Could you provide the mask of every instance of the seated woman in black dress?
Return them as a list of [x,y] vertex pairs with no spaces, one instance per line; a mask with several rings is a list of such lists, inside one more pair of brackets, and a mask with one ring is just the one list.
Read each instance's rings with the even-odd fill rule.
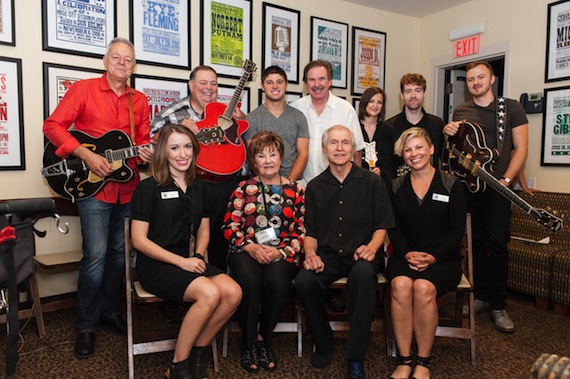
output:
[[393,327],[398,349],[398,366],[390,378],[407,378],[411,375],[413,361],[411,348],[414,333],[418,351],[413,377],[419,379],[430,378],[430,357],[438,321],[438,309],[436,298],[454,289],[459,282],[462,274],[460,249],[462,238],[465,232],[465,219],[466,215],[464,194],[459,180],[452,176],[436,169],[430,163],[434,148],[428,133],[423,128],[413,127],[406,130],[395,143],[394,153],[403,158],[411,169],[410,173],[392,181],[391,197],[397,227],[387,230],[394,249],[388,261],[387,275],[391,285],[391,308]]
[[229,241],[230,249],[227,260],[231,275],[240,285],[243,291],[243,299],[236,314],[243,333],[243,342],[241,364],[244,369],[250,372],[257,372],[260,367],[266,370],[274,370],[277,366],[277,360],[271,348],[272,333],[290,292],[291,283],[298,270],[299,256],[305,236],[304,219],[304,190],[297,184],[283,177],[279,173],[284,150],[283,140],[275,132],[261,131],[254,136],[248,145],[248,154],[252,167],[257,174],[254,178],[241,182],[232,194],[222,228],[225,236]]
[[138,251],[137,270],[142,286],[148,291],[162,298],[172,301],[193,303],[182,320],[169,373],[171,379],[207,378],[205,359],[208,344],[234,313],[241,300],[241,290],[238,284],[226,274],[204,262],[203,258],[209,243],[209,221],[207,195],[202,181],[196,177],[196,157],[199,152],[199,146],[195,136],[189,129],[181,125],[170,125],[162,129],[151,162],[151,176],[139,184],[133,196],[131,205],[132,219],[131,233],[133,245]]

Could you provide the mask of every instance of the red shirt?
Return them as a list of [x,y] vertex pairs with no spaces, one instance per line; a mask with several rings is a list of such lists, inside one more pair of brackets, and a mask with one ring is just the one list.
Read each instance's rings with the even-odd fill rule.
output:
[[[134,145],[143,145],[150,141],[150,131],[148,105],[145,95],[127,85],[126,90],[121,96],[117,96],[108,84],[105,73],[102,77],[77,81],[69,89],[50,117],[44,122],[43,131],[47,138],[57,147],[56,154],[62,158],[70,155],[81,143],[67,131],[73,123],[74,129],[82,131],[96,138],[111,130],[123,130],[132,140],[130,123],[128,94],[132,93],[135,129]],[[133,192],[140,179],[134,159],[130,159],[127,164],[134,169],[135,175],[130,181],[123,183],[108,181],[94,197],[99,200],[108,203],[116,203],[118,198],[121,204],[129,203]]]

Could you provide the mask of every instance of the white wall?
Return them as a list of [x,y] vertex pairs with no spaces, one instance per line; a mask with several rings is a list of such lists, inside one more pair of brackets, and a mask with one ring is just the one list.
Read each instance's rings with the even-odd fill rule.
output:
[[[434,78],[433,62],[445,58],[450,58],[452,53],[452,43],[449,39],[449,31],[480,22],[485,22],[485,31],[481,37],[482,50],[497,45],[508,45],[509,53],[505,69],[506,86],[504,95],[518,100],[521,93],[529,93],[542,92],[544,88],[570,85],[569,81],[550,83],[544,83],[547,4],[552,1],[544,0],[473,0],[462,5],[438,13],[422,19],[419,48],[420,56],[419,66],[429,84]],[[532,177],[536,178],[537,188],[550,191],[567,192],[570,184],[569,168],[559,167],[540,167],[540,157],[542,134],[542,114],[528,115],[529,123],[529,154],[526,165],[525,172],[527,178]],[[485,53],[472,56],[472,61]]]
[[[0,199],[53,196],[40,174],[43,150],[43,138],[42,129],[44,111],[42,62],[46,62],[100,69],[104,69],[101,60],[73,55],[42,51],[42,22],[40,1],[15,1],[16,22],[16,47],[0,45],[0,56],[22,58],[24,125],[26,171],[0,171]],[[310,59],[310,16],[316,16],[369,29],[387,32],[386,88],[388,92],[388,115],[399,111],[400,106],[397,100],[399,78],[403,73],[416,70],[419,59],[419,40],[421,20],[380,11],[337,0],[326,1],[320,0],[307,1],[284,0],[273,2],[279,5],[301,11],[300,78],[304,66]],[[68,292],[75,284],[75,272],[40,277],[42,296]],[[199,65],[200,56],[200,1],[191,0],[191,66]],[[253,0],[253,26],[252,59],[261,65],[262,0]],[[45,251],[60,251],[80,247],[80,239],[63,243],[64,237],[51,228],[46,239],[38,240],[38,246]],[[188,79],[189,70],[184,70],[138,65],[135,72],[141,74]],[[117,0],[118,35],[129,38],[129,28],[128,1]],[[250,108],[257,106],[258,78],[251,86]],[[335,93],[350,100],[350,80],[351,74],[349,69],[348,76],[348,90],[334,89]],[[71,224],[72,232],[77,238],[80,225],[76,222]],[[221,78],[220,83],[235,85],[237,80]],[[301,84],[288,87],[292,91],[303,91]],[[349,68],[351,56],[349,38]]]

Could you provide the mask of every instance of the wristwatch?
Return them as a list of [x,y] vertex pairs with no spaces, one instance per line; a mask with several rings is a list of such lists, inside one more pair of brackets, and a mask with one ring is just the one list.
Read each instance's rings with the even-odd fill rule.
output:
[[512,184],[511,183],[511,179],[507,177],[502,177],[501,179],[505,181],[507,184],[508,185]]

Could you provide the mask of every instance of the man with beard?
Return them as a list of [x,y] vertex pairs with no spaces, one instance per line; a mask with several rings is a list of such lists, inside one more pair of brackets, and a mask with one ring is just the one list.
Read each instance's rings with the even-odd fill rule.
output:
[[[485,136],[488,148],[498,149],[500,157],[494,162],[492,175],[499,180],[504,186],[509,187],[517,174],[522,169],[528,153],[528,121],[523,108],[516,100],[499,98],[493,94],[492,88],[495,78],[492,66],[486,61],[475,61],[468,65],[466,71],[466,83],[472,99],[458,106],[453,113],[453,121],[444,127],[443,133],[448,136],[454,136],[457,132],[462,119],[480,126]],[[506,312],[507,283],[509,252],[507,247],[510,237],[511,203],[498,192],[491,188],[475,193],[470,192],[465,186],[467,209],[472,215],[474,255],[475,311],[480,312],[491,308],[496,330],[509,333],[514,331],[514,324]]]
[[439,159],[442,151],[443,135],[442,137],[443,120],[436,116],[426,113],[423,108],[423,104],[426,87],[426,80],[421,74],[415,73],[407,73],[401,78],[400,82],[401,98],[404,102],[404,107],[401,113],[393,117],[386,121],[380,131],[379,140],[380,138],[379,157],[378,162],[382,176],[385,180],[387,185],[390,186],[391,181],[398,176],[404,175],[408,172],[408,168],[403,159],[394,154],[394,146],[395,142],[404,131],[414,126],[423,128],[428,131],[435,148],[435,152],[433,156],[433,166],[437,168],[439,165]]
[[352,105],[345,100],[333,95],[330,89],[332,85],[333,77],[332,65],[326,61],[317,60],[309,63],[305,66],[303,79],[310,96],[305,96],[290,105],[301,111],[307,119],[309,130],[309,155],[307,165],[304,171],[303,177],[305,184],[325,170],[328,166],[328,162],[321,149],[321,142],[322,134],[330,127],[337,124],[344,125],[354,133],[356,148],[353,158],[355,164],[359,166],[362,164],[362,155],[361,151],[364,147],[364,142],[357,114]]

